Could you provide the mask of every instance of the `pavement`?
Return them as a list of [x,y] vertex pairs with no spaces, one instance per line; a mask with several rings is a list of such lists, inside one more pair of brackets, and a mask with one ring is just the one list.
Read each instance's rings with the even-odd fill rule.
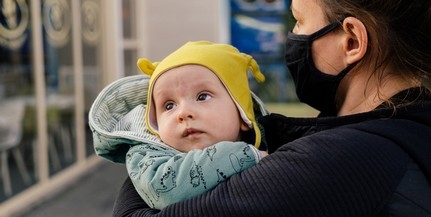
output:
[[108,161],[104,161],[97,166],[94,170],[90,171],[82,177],[68,189],[62,192],[51,199],[39,205],[27,213],[20,216],[22,217],[97,217],[107,217],[112,216],[112,209],[117,195],[123,183],[127,176],[127,173],[124,164],[116,164]]

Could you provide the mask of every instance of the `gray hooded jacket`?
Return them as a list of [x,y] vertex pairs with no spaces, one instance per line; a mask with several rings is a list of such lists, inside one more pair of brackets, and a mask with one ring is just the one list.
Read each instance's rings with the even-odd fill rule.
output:
[[[93,103],[89,115],[89,124],[93,134],[95,153],[113,162],[125,163],[130,177],[138,193],[151,207],[159,209],[176,202],[196,196],[211,189],[234,174],[242,171],[256,164],[261,158],[258,150],[252,145],[242,142],[220,142],[202,150],[193,150],[187,153],[180,152],[163,143],[159,138],[148,131],[145,121],[145,109],[149,77],[140,75],[122,78],[104,88]],[[262,102],[252,93],[258,115],[267,115],[268,113],[265,109]]]

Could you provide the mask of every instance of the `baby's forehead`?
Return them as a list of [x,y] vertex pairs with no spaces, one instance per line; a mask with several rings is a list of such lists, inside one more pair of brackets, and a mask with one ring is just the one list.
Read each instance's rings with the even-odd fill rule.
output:
[[216,75],[218,74],[209,67],[201,64],[192,63],[188,63],[190,64],[185,64],[171,67],[160,73],[159,77],[153,82],[156,82],[159,78],[163,76],[166,77],[166,73],[167,74],[171,75],[175,73],[180,74],[180,76],[185,76],[188,74],[181,74],[184,73],[199,73],[203,74],[210,73]]
[[218,75],[218,74],[209,68],[205,66],[197,64],[187,64],[168,69],[164,72],[160,73],[160,75],[154,80],[153,85],[153,91],[161,88],[165,88],[179,83],[183,85],[190,85],[202,83],[221,83],[224,87],[224,83]]

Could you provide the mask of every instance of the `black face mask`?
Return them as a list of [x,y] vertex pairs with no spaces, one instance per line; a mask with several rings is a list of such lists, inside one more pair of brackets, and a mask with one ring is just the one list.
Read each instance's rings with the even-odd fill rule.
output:
[[336,114],[335,99],[335,94],[341,80],[351,68],[350,66],[343,70],[336,76],[323,73],[315,67],[312,57],[311,46],[312,48],[312,42],[330,32],[341,25],[339,21],[337,21],[326,26],[310,35],[299,35],[295,34],[290,31],[287,35],[285,57],[285,62],[290,72],[296,87],[296,92],[300,101],[309,105],[325,114],[332,115]]

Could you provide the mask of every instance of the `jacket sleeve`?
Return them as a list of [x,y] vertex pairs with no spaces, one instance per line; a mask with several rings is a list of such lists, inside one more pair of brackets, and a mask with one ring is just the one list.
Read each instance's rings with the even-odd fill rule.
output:
[[296,140],[281,147],[275,152],[264,158],[256,165],[233,176],[210,191],[198,196],[171,205],[159,211],[144,206],[140,207],[143,203],[136,198],[136,194],[128,187],[130,184],[127,180],[124,187],[130,190],[122,190],[119,195],[114,210],[114,216],[150,216],[190,217],[233,216],[237,217],[246,216],[250,217],[259,216],[329,216],[333,217],[344,216],[354,217],[359,216],[376,216],[394,192],[410,161],[407,155],[392,142],[375,134],[363,133],[358,133],[353,129],[339,129],[332,131],[326,131]]
[[268,145],[268,149],[269,153],[273,153],[276,150],[281,146],[285,144],[301,137],[305,135],[310,129],[310,124],[306,120],[308,119],[302,119],[287,117],[280,114],[273,113],[268,115],[263,116],[258,119],[258,123],[263,127],[265,135],[265,139]]
[[193,150],[187,153],[182,153],[164,145],[145,144],[132,147],[128,152],[126,158],[126,164],[129,175],[138,193],[151,208],[161,209],[168,205],[199,195],[213,188],[218,184],[224,181],[232,175],[242,171],[256,164],[260,159],[259,151],[253,146],[242,142],[221,142],[202,150]]

